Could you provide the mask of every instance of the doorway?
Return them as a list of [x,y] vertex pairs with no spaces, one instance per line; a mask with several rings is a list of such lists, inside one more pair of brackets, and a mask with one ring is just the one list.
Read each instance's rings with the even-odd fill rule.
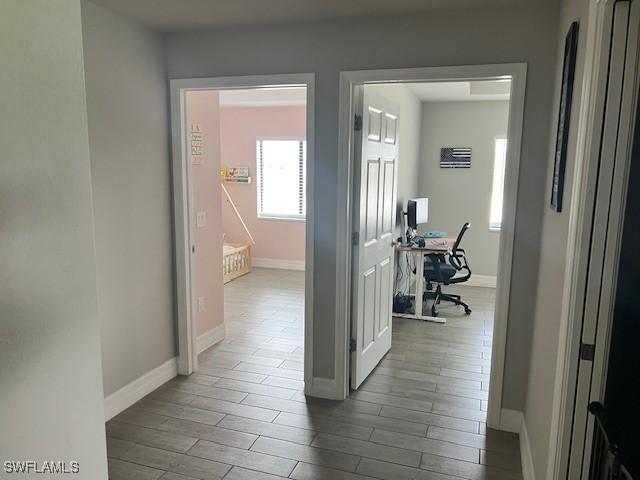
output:
[[[196,315],[199,373],[220,378],[215,386],[245,393],[260,391],[275,393],[286,398],[304,389],[304,299],[306,186],[306,86],[275,86],[249,89],[187,91],[187,122],[191,127],[191,176],[196,224],[193,260],[198,311]],[[221,212],[213,224],[199,225],[199,217],[213,211]],[[220,190],[211,180],[219,171],[221,180]],[[261,380],[262,389],[245,381],[249,380]],[[223,309],[222,316],[212,308]],[[219,266],[222,256],[222,276]]]
[[177,287],[178,311],[179,373],[188,375],[199,370],[218,377],[232,390],[246,377],[268,375],[272,384],[263,388],[302,390],[313,367],[306,332],[312,328],[313,244],[313,74],[171,80],[171,88]]
[[[492,297],[489,303],[495,302],[494,327],[489,341],[481,340],[489,352],[475,368],[481,367],[476,382],[489,390],[487,400],[477,399],[480,411],[487,410],[486,420],[489,427],[518,432],[520,422],[509,411],[503,412],[501,402],[508,312],[518,173],[526,66],[520,64],[465,67],[450,67],[379,71],[343,72],[341,76],[341,138],[340,143],[343,172],[339,177],[347,179],[338,191],[348,199],[351,206],[339,220],[339,226],[344,235],[339,252],[343,255],[345,268],[341,272],[339,289],[343,287],[348,292],[339,311],[344,322],[338,329],[344,340],[344,371],[343,384],[346,394],[349,384],[349,370],[359,376],[353,387],[364,379],[388,351],[391,344],[391,328],[386,335],[383,327],[374,332],[374,337],[384,342],[375,359],[368,359],[365,369],[358,365],[358,358],[367,349],[360,334],[364,327],[365,314],[361,316],[358,305],[366,306],[367,302],[361,302],[362,286],[352,282],[359,274],[372,272],[362,268],[362,253],[351,249],[352,242],[373,242],[373,238],[363,238],[362,219],[367,213],[363,198],[362,185],[368,183],[359,165],[361,150],[367,148],[367,140],[376,140],[365,127],[367,111],[366,89],[371,86],[406,84],[415,88],[420,84],[467,82],[509,82],[507,128],[503,135],[494,135],[494,147],[505,139],[506,147],[502,194],[503,205],[498,236],[500,253],[496,271],[495,301]],[[370,105],[374,113],[382,112],[382,123],[394,117],[395,111]],[[383,247],[391,253],[395,235],[388,235]],[[391,326],[391,302],[378,307],[382,313],[382,306]],[[393,284],[394,276],[380,276],[376,279],[377,285],[386,282]],[[397,188],[393,186],[394,217],[397,213],[396,206]],[[382,124],[385,140],[389,140],[389,125]],[[363,110],[362,131],[360,135],[358,114]],[[491,385],[482,385],[482,378],[487,378],[491,374]],[[373,325],[384,326],[383,316]],[[438,147],[464,147],[464,145],[439,145]],[[475,304],[483,304],[483,299],[475,298]],[[439,318],[447,316],[443,307]],[[491,223],[491,215],[487,211],[487,221]],[[377,158],[390,157],[387,152]],[[402,112],[398,122],[402,125]],[[468,290],[466,296],[474,297]],[[356,118],[355,125],[349,120]],[[338,265],[343,264],[340,257]]]

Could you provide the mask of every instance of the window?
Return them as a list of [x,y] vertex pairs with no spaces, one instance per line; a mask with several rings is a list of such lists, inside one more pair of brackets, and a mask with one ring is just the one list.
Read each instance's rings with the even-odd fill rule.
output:
[[494,165],[491,202],[489,225],[490,230],[500,231],[502,224],[503,201],[504,183],[505,178],[506,158],[507,141],[505,137],[495,137]]
[[259,218],[271,218],[304,220],[306,209],[306,140],[265,140],[256,141],[257,159],[257,213]]

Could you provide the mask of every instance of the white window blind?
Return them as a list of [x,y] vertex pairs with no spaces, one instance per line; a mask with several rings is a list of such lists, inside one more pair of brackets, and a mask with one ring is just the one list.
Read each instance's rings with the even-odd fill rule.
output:
[[494,165],[491,202],[489,225],[489,230],[500,230],[502,223],[503,201],[504,184],[505,178],[506,158],[507,140],[503,137],[495,137]]
[[306,211],[306,140],[270,140],[262,139],[256,141],[257,159],[257,217],[304,220]]

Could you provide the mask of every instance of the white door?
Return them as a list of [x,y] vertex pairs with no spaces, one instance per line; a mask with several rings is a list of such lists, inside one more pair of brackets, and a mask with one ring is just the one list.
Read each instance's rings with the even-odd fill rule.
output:
[[397,193],[396,186],[399,144],[398,139],[399,107],[365,86],[363,87],[361,116],[361,130],[355,138],[361,137],[360,148],[356,148],[355,168],[354,231],[351,338],[352,342],[351,365],[351,388],[356,389],[362,383],[391,347],[393,282],[394,274],[394,251],[393,246]]

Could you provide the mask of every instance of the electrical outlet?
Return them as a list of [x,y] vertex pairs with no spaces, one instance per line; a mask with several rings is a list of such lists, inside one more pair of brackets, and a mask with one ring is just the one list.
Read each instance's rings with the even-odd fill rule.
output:
[[198,297],[197,301],[198,305],[197,304],[198,312],[203,312],[205,309],[205,297]]
[[201,212],[197,212],[196,219],[196,226],[199,227],[204,227],[206,224],[206,211],[199,211]]

